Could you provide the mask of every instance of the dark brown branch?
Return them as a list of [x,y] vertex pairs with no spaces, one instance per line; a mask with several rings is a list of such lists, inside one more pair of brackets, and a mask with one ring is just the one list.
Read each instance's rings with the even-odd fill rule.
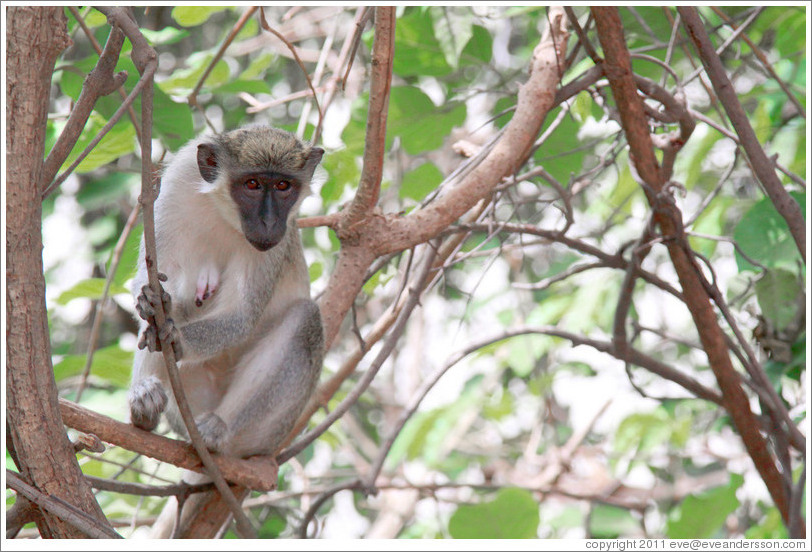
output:
[[739,138],[756,176],[779,213],[785,219],[804,263],[806,259],[806,237],[805,222],[800,207],[783,186],[775,173],[773,165],[759,142],[721,61],[713,46],[696,9],[688,6],[680,6],[678,10],[685,26],[699,53],[707,74]]
[[192,485],[182,482],[177,484],[157,486],[139,483],[117,481],[110,479],[102,478],[86,475],[86,478],[94,489],[139,496],[155,496],[164,497],[186,495],[193,493],[207,492],[215,489],[214,483],[205,483],[197,485]]

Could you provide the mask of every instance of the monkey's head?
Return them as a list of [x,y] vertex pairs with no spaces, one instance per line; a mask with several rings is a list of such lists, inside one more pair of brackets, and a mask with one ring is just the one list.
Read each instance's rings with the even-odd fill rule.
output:
[[261,251],[266,251],[278,244],[285,236],[289,219],[293,218],[303,197],[307,194],[315,170],[325,150],[303,143],[292,133],[267,126],[252,126],[217,135],[197,147],[197,163],[201,177],[211,185],[206,191],[229,197],[231,202],[222,197],[218,204],[227,206],[226,218],[233,224],[238,221],[241,231],[252,246]]

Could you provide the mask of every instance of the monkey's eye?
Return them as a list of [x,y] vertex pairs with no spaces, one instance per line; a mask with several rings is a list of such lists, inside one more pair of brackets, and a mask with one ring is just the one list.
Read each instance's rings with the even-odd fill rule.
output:
[[261,188],[261,186],[259,182],[255,179],[250,179],[244,182],[245,187],[251,190],[257,190]]
[[282,180],[283,181],[278,181],[274,186],[277,191],[284,192],[290,189],[292,186],[290,182]]

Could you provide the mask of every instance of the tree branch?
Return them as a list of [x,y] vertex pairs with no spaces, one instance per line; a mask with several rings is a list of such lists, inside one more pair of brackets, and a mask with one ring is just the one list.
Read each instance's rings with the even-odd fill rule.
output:
[[[604,51],[605,69],[620,114],[622,126],[630,147],[630,158],[643,182],[643,187],[664,237],[671,258],[681,284],[685,300],[724,398],[724,405],[743,441],[745,446],[785,521],[789,523],[789,507],[787,493],[766,442],[760,431],[759,423],[749,406],[749,399],[741,387],[739,375],[734,369],[728,353],[727,344],[708,295],[699,276],[700,271],[685,238],[681,214],[663,181],[661,172],[655,157],[641,98],[637,94],[630,60],[617,7],[593,7],[600,41]],[[686,15],[679,8],[684,21]]]
[[806,261],[806,237],[805,222],[799,205],[788,193],[776,175],[772,163],[759,142],[720,59],[713,46],[696,9],[688,6],[680,6],[678,11],[689,34],[694,43],[707,74],[739,138],[756,176],[779,213],[787,222],[789,229],[804,262]]
[[[184,441],[172,439],[139,429],[131,424],[120,422],[87,409],[64,399],[59,399],[59,406],[64,424],[71,428],[98,436],[101,440],[176,466],[201,473],[205,472],[203,464],[191,445]],[[225,478],[229,481],[254,489],[268,491],[276,488],[277,474],[277,467],[272,457],[253,457],[249,459],[242,459],[217,454],[213,460]]]

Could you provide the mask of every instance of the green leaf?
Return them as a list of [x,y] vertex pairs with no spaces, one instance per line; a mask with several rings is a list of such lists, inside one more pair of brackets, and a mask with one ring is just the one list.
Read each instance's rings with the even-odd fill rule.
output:
[[[154,116],[153,129],[157,137],[161,137],[169,149],[176,150],[195,136],[192,112],[188,104],[175,102],[163,91],[156,87],[153,102]],[[137,112],[140,112],[140,99],[137,103]]]
[[621,453],[630,451],[641,452],[649,450],[658,445],[668,441],[671,431],[668,415],[663,409],[659,408],[649,413],[634,413],[626,417],[619,425],[615,435],[614,448]]
[[168,45],[176,43],[190,35],[189,31],[185,29],[179,29],[172,27],[166,27],[160,30],[155,31],[144,28],[140,29],[143,35],[147,38],[151,45]]
[[795,320],[798,309],[803,307],[803,285],[798,276],[794,273],[784,269],[768,269],[756,283],[755,288],[757,298],[763,314],[774,326],[779,331],[784,329]]
[[214,14],[226,10],[226,7],[213,7],[191,6],[175,6],[171,13],[172,18],[180,25],[186,27],[197,26],[202,24],[208,20]]
[[[135,152],[136,134],[132,125],[127,119],[122,119],[110,130],[76,168],[75,173],[84,173],[92,171],[113,161],[124,155]],[[97,114],[92,113],[85,128],[73,149],[60,170],[65,170],[77,159],[79,155],[99,133],[107,121]]]
[[500,490],[494,500],[473,505],[460,505],[451,517],[449,523],[449,532],[454,539],[497,539],[536,538],[540,519],[538,504],[529,491],[513,488],[506,488]]
[[451,72],[452,68],[446,60],[443,50],[435,36],[433,26],[433,21],[429,11],[411,8],[403,17],[398,18],[395,34],[395,49],[397,53],[393,61],[393,70],[395,74],[405,77],[412,76],[442,76]]
[[717,487],[695,494],[689,495],[677,506],[670,512],[666,528],[666,534],[668,538],[713,538],[722,527],[728,515],[734,512],[739,505],[739,501],[736,497],[736,492],[743,482],[743,476],[731,472],[730,483],[726,486]]
[[[79,282],[66,291],[62,292],[56,300],[58,305],[66,305],[69,301],[78,298],[100,299],[104,290],[105,279],[101,278],[89,278]],[[109,295],[120,294],[128,294],[129,290],[120,285],[111,282]]]
[[270,68],[273,63],[278,57],[268,52],[266,52],[259,55],[251,61],[247,68],[239,75],[239,79],[244,80],[252,80],[257,78]]
[[[784,267],[793,271],[800,259],[800,254],[790,233],[786,221],[777,211],[769,198],[765,198],[753,205],[735,227],[733,237],[746,255],[770,268]],[[755,266],[746,260],[737,249],[735,253],[737,265],[740,272],[746,270],[757,270]],[[804,211],[805,205],[805,193],[791,192],[790,194],[799,204]]]
[[250,80],[238,79],[226,83],[211,90],[213,93],[222,94],[236,94],[242,92],[253,94],[271,94],[271,87],[265,81],[259,80]]
[[387,148],[391,147],[392,140],[398,135],[401,139],[404,150],[411,156],[427,151],[438,149],[454,127],[462,124],[466,116],[465,104],[458,102],[448,102],[441,108],[436,107],[426,94],[416,87],[405,86],[392,88],[390,98],[387,135]]
[[[718,197],[700,214],[693,225],[692,230],[701,234],[716,236],[722,236],[725,232],[725,228],[729,219],[728,214],[728,209],[734,201],[731,197]],[[718,242],[717,240],[689,236],[689,242],[693,248],[708,258],[715,252]]]
[[89,179],[81,184],[82,186],[75,196],[82,207],[88,210],[107,207],[119,199],[128,195],[133,186],[140,185],[140,176],[134,173],[120,172],[114,172],[97,179]]
[[[133,353],[122,349],[117,344],[97,350],[94,355],[90,374],[108,381],[118,386],[126,386],[129,382],[133,357]],[[86,355],[68,355],[53,367],[56,381],[60,381],[65,378],[82,374],[86,360]]]
[[[157,83],[158,87],[167,94],[184,95],[189,94],[197,84],[207,69],[214,57],[213,53],[202,53],[198,55],[192,55],[186,60],[189,67],[186,69],[175,71],[170,78]],[[221,59],[214,66],[206,78],[203,89],[211,89],[225,84],[230,79],[230,70],[227,63]]]
[[435,190],[442,180],[443,176],[439,169],[433,163],[424,163],[415,169],[405,174],[399,192],[400,197],[413,199],[419,202],[423,200],[429,193]]
[[324,264],[318,261],[310,264],[308,268],[309,275],[309,279],[311,283],[318,279],[322,275],[324,271]]
[[[121,289],[126,281],[134,277],[136,272],[140,251],[139,247],[143,230],[142,224],[138,224],[133,228],[124,245],[116,273],[112,281]],[[114,252],[112,250],[106,265],[106,269],[108,273]]]
[[594,102],[591,95],[585,91],[576,95],[575,99],[571,108],[571,112],[581,124],[584,122],[591,116],[592,110],[592,105]]
[[483,27],[475,24],[472,28],[472,33],[470,38],[460,54],[460,66],[487,64],[491,62],[493,46],[493,40],[490,33]]
[[619,507],[604,505],[596,505],[593,508],[589,518],[589,532],[591,537],[602,539],[616,539],[623,536],[627,536],[640,530],[640,524],[631,514],[628,510]]
[[331,203],[340,199],[344,193],[344,189],[348,186],[352,187],[356,186],[360,177],[360,171],[355,153],[348,149],[343,149],[332,153],[325,157],[323,164],[325,170],[329,176],[327,180],[322,186],[320,190],[320,195],[326,202]]
[[773,507],[768,510],[763,522],[749,528],[745,532],[745,538],[750,539],[788,539],[788,533],[782,519],[781,515],[777,508]]
[[434,34],[447,62],[452,68],[456,68],[459,64],[461,51],[466,47],[473,35],[472,24],[472,19],[466,15],[461,17],[449,6],[429,8],[429,12],[432,17]]

